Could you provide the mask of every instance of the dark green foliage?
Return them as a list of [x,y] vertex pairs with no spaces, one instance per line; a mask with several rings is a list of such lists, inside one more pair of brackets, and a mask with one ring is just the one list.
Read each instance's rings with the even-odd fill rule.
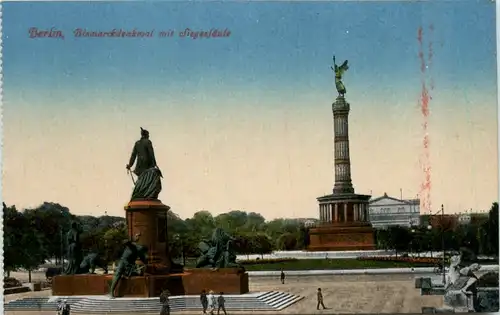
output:
[[488,253],[498,255],[499,247],[499,237],[498,239],[499,231],[499,224],[498,220],[499,216],[498,209],[499,211],[499,206],[497,202],[494,202],[490,210],[488,220],[485,225],[486,225],[485,231],[487,243],[488,244],[487,249]]
[[46,236],[38,223],[40,222],[28,212],[21,213],[17,211],[15,207],[4,207],[4,262],[5,270],[10,271],[19,268],[23,268],[27,270],[32,270],[36,268],[48,258],[48,254]]

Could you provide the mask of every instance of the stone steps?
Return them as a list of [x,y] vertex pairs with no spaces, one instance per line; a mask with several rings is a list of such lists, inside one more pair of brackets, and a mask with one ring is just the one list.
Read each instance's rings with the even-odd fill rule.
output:
[[[161,305],[158,298],[118,298],[112,299],[107,296],[71,296],[67,297],[53,297],[49,298],[39,297],[35,297],[12,301],[4,305],[6,311],[56,311],[57,300],[62,299],[66,299],[71,306],[72,313],[91,313],[95,314],[112,313],[137,312],[146,313],[152,312],[156,313],[160,311]],[[278,311],[290,306],[295,303],[301,300],[303,297],[283,292],[275,291],[253,293],[238,295],[225,295],[226,303],[225,305],[227,310],[245,310]],[[201,309],[201,304],[198,296],[173,296],[169,298],[171,311],[196,310]]]
[[[57,300],[50,301],[49,297],[30,297],[11,301],[3,305],[6,311],[55,311],[57,307]],[[68,297],[66,299],[69,304],[72,305],[81,299],[81,297]]]

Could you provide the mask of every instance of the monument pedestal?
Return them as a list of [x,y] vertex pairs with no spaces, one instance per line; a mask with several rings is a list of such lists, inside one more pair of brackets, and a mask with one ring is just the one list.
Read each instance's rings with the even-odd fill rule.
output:
[[171,272],[171,260],[168,251],[167,226],[167,214],[171,207],[163,204],[160,200],[132,200],[125,207],[128,232],[129,238],[133,239],[134,235],[141,234],[137,243],[148,248],[148,264],[145,272],[149,274],[165,274]]
[[[135,276],[128,278],[122,277],[115,290],[115,297],[158,297],[164,289],[168,289],[172,295],[185,295],[200,294],[203,289],[230,294],[241,294],[249,292],[248,274],[241,268],[201,269],[189,269],[182,271],[171,261],[168,250],[167,229],[167,213],[171,207],[165,205],[159,200],[133,200],[125,206],[129,239],[133,239],[134,235],[140,234],[137,243],[148,248],[148,263],[142,276]],[[75,275],[61,275],[53,277],[52,290],[52,296],[93,295],[108,295],[113,275],[83,274]]]
[[[242,268],[225,268],[217,270],[205,269],[189,269],[179,274],[149,275],[131,277],[127,279],[122,278],[118,284],[115,293],[115,297],[158,297],[164,289],[168,289],[172,296],[179,295],[199,295],[202,290],[218,292],[223,292],[226,294],[243,294],[249,292],[249,287],[248,274]],[[84,274],[80,275],[61,275],[54,277],[52,287],[52,296],[59,296],[108,295],[113,275]]]

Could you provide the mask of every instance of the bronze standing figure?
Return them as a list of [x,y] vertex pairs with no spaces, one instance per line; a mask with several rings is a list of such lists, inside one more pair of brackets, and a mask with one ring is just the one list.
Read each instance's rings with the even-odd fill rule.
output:
[[83,259],[82,248],[80,240],[80,231],[78,226],[76,222],[71,223],[71,230],[67,234],[67,256],[68,264],[66,268],[63,273],[67,275],[71,275],[78,274],[80,265]]
[[159,168],[158,168],[152,143],[149,137],[149,132],[141,127],[141,138],[135,142],[128,164],[126,165],[126,169],[130,172],[131,167],[135,164],[135,168],[133,172],[137,177],[137,179],[134,183],[134,190],[132,194],[131,200],[150,199],[158,199],[158,196],[162,189],[161,182],[162,174]]

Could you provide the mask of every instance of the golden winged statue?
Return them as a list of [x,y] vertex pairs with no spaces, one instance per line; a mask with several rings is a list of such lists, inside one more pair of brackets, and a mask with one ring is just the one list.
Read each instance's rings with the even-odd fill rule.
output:
[[339,96],[344,96],[346,93],[346,89],[342,81],[343,74],[349,69],[348,62],[348,60],[345,60],[339,67],[336,63],[336,60],[334,55],[333,58],[333,63],[334,65],[330,68],[334,71],[335,75],[335,85],[337,90],[339,94]]

